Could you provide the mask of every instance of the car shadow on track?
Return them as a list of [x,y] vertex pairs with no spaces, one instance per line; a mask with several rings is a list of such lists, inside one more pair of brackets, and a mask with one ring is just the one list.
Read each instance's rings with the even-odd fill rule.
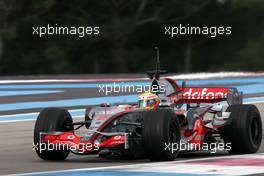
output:
[[[129,164],[136,163],[145,163],[150,162],[150,160],[146,158],[134,158],[116,157],[111,157],[99,158],[98,155],[79,156],[72,155],[63,162],[70,163],[72,162],[77,163],[99,163],[120,163],[124,164],[125,163]],[[175,161],[181,161],[191,159],[207,158],[212,157],[223,156],[227,156],[229,155],[228,152],[220,152],[215,153],[205,152],[187,152],[179,154],[179,155]]]

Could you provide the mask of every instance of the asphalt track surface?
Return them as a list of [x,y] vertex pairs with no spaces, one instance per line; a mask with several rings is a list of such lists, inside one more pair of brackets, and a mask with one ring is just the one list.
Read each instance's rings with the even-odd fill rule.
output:
[[[150,161],[146,159],[127,160],[107,159],[98,158],[98,155],[79,156],[72,154],[68,157],[66,161],[58,162],[53,162],[40,160],[32,149],[34,121],[27,121],[25,122],[20,122],[0,123],[0,174],[15,174],[24,173],[45,171],[60,170],[68,169],[85,168],[90,168],[110,166],[117,166],[131,164],[145,163],[149,163]],[[180,156],[177,160],[185,160],[206,157],[211,157],[222,156],[228,155],[227,152],[221,152],[216,154],[212,154],[208,152],[192,152]],[[84,97],[92,97],[96,94],[95,90],[91,89],[85,90],[79,89],[77,90],[73,90],[77,96]],[[32,100],[34,96],[17,96],[16,101],[20,102]],[[262,119],[264,116],[264,103],[256,103],[261,113]],[[40,109],[38,108],[35,109],[19,110],[14,113],[36,112]],[[3,103],[9,103],[13,101],[14,97],[7,98],[1,100],[0,104]],[[1,114],[11,114],[14,112],[6,111],[2,111]],[[259,152],[264,152],[264,145],[262,144]],[[69,93],[72,95],[65,98],[72,98],[73,94]],[[43,96],[48,99],[49,96]],[[37,100],[40,96],[36,96]]]

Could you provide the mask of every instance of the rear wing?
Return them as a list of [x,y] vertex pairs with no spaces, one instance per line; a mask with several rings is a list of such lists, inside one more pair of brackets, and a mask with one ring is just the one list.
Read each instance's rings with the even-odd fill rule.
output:
[[183,97],[185,102],[188,103],[214,103],[223,101],[227,101],[227,102],[229,105],[234,104],[242,104],[242,101],[243,97],[242,92],[238,92],[236,88],[213,87],[185,87],[183,91]]

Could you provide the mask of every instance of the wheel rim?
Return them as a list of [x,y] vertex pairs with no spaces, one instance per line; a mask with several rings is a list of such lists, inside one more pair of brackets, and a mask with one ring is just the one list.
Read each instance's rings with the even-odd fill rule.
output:
[[69,125],[72,123],[72,119],[70,117],[66,117],[65,122],[64,120],[63,125],[61,131],[66,132],[73,130],[73,126]]
[[172,143],[177,142],[177,138],[176,129],[177,128],[175,123],[171,123],[170,125],[169,132],[169,142]]
[[257,119],[255,116],[251,122],[250,128],[250,132],[251,138],[254,144],[258,144],[259,143],[260,133],[261,129],[260,131],[260,124],[259,124]]

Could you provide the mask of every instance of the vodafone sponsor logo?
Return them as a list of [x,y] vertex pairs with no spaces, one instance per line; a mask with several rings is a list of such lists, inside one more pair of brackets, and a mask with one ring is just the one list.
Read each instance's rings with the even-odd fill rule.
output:
[[185,100],[186,99],[215,99],[226,98],[228,91],[228,89],[226,88],[186,88],[186,89],[183,94]]

